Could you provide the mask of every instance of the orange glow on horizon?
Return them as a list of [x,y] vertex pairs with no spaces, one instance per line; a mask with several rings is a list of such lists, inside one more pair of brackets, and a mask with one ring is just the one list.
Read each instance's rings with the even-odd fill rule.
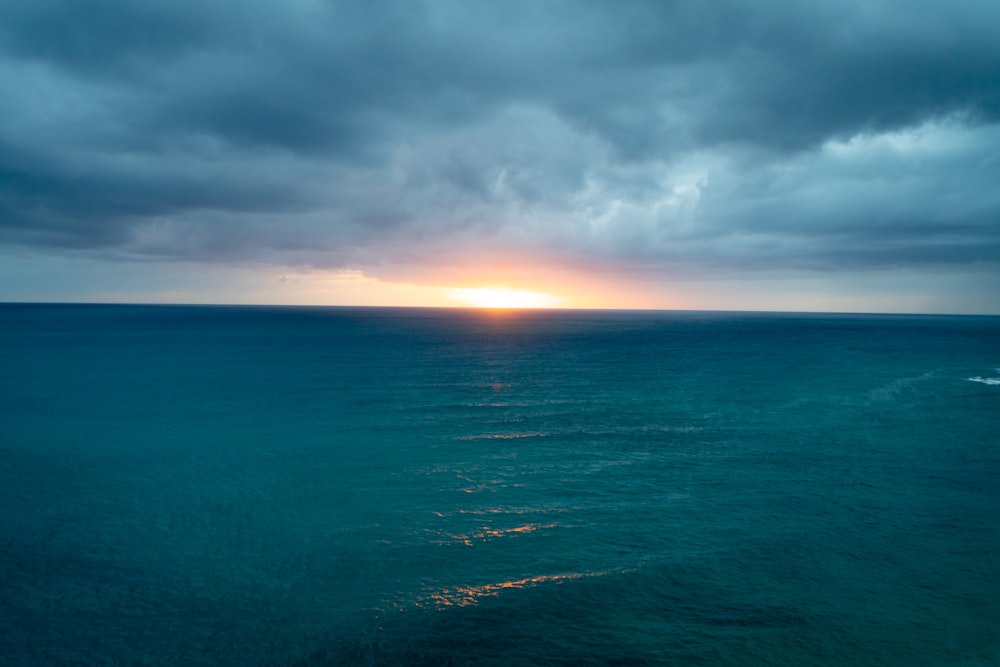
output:
[[[666,301],[659,286],[636,285],[592,273],[552,268],[534,268],[527,266],[498,269],[481,268],[465,273],[457,270],[436,274],[385,277],[366,274],[360,270],[283,272],[262,282],[258,272],[245,272],[256,282],[254,290],[241,298],[216,299],[211,302],[256,303],[300,305],[445,307],[476,308],[500,314],[521,309],[542,309],[684,307],[686,303],[675,296]],[[195,298],[185,296],[186,301],[197,302]],[[164,301],[145,297],[150,301]]]
[[551,308],[559,305],[562,300],[557,296],[543,292],[502,287],[483,287],[479,288],[455,288],[448,290],[448,297],[454,300],[461,301],[478,308],[499,309]]

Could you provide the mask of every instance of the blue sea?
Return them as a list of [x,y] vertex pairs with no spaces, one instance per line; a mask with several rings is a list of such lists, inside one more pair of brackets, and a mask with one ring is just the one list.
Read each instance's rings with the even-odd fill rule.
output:
[[1000,317],[667,312],[536,311],[7,304],[0,310],[0,665],[358,666],[383,665],[847,665],[1000,665]]

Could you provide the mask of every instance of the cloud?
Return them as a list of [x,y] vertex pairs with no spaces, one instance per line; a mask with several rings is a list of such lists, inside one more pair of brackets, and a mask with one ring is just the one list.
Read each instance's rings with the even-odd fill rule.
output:
[[514,2],[180,2],[16,0],[0,10],[0,245],[58,254],[68,252],[153,261],[254,262],[363,270],[382,277],[431,275],[455,267],[526,260],[636,274],[729,275],[766,269],[833,271],[981,265],[994,272],[1000,256],[1000,79],[1000,47],[993,26],[1000,24],[1000,5],[990,2],[670,2]]

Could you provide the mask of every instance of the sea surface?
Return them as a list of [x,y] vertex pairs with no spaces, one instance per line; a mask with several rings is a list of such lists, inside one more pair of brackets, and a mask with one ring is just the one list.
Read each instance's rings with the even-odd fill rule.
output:
[[0,305],[0,665],[352,666],[357,665],[999,665],[1000,654],[1000,317],[721,313],[60,305]]

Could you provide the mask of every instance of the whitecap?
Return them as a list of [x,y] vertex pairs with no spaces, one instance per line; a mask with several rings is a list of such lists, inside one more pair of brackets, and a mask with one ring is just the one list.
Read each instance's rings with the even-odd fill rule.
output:
[[1000,385],[1000,378],[980,377],[978,376],[976,377],[966,378],[970,381],[991,385]]

